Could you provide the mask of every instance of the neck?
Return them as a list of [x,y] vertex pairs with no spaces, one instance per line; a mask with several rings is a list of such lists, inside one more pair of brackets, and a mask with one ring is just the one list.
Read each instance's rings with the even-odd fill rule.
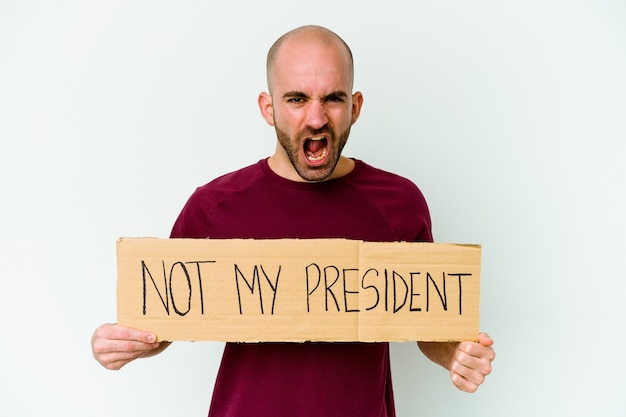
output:
[[[301,177],[300,176],[288,159],[282,158],[276,153],[268,158],[268,164],[271,170],[279,176],[292,181],[301,182],[318,182],[316,181],[309,181]],[[354,169],[355,163],[352,159],[342,156],[341,156],[336,166],[331,175],[322,181],[326,181],[342,177],[350,173]]]

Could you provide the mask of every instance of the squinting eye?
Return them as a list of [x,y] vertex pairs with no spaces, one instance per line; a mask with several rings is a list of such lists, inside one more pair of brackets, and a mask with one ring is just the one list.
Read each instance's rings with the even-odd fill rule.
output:
[[299,104],[304,102],[304,99],[300,97],[295,97],[287,100],[288,103]]

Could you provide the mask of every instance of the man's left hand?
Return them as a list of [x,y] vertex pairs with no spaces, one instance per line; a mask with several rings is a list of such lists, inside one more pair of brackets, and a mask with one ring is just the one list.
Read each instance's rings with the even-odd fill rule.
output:
[[449,366],[450,376],[453,383],[459,390],[472,393],[475,392],[492,370],[491,364],[495,357],[495,352],[492,346],[494,342],[488,334],[484,333],[479,334],[478,342],[462,342],[457,345],[452,354]]

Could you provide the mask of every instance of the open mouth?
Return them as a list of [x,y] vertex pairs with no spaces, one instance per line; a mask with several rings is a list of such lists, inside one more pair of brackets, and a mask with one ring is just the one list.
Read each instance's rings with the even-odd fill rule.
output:
[[306,158],[309,163],[316,164],[320,163],[324,161],[328,153],[328,141],[326,137],[322,136],[318,136],[307,138],[304,142],[304,154]]

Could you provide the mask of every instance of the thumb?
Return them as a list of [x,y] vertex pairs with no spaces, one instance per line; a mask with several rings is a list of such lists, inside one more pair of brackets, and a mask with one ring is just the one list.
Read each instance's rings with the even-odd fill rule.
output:
[[493,345],[494,341],[493,340],[487,333],[481,332],[479,335],[478,341],[481,345],[485,346],[489,346]]

